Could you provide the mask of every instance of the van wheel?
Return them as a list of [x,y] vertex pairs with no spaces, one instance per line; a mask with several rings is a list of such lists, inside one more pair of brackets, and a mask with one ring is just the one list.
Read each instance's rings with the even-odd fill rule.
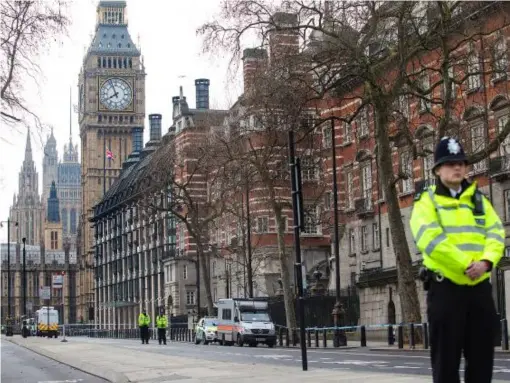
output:
[[237,346],[242,347],[243,347],[243,342],[241,337],[238,333],[237,338]]

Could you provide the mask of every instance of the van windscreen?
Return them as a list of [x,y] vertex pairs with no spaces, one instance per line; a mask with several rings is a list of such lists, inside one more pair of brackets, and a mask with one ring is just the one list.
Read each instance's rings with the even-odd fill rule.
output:
[[241,313],[241,320],[244,321],[263,321],[267,322],[271,321],[269,315],[266,311],[242,310]]

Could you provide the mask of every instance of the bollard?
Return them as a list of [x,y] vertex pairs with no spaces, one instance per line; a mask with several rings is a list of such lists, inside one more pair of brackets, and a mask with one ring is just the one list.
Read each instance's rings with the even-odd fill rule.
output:
[[292,329],[293,338],[292,341],[294,348],[297,344],[297,338],[298,334],[297,329]]
[[394,333],[394,329],[392,325],[389,325],[388,328],[388,345],[394,345],[395,340]]
[[506,317],[505,319],[501,320],[501,324],[502,342],[502,349],[505,350],[509,350],[509,344],[508,329],[508,325]]
[[283,328],[280,327],[279,330],[279,345],[282,346],[283,346]]
[[415,328],[414,323],[412,323],[409,325],[410,329],[410,347],[411,349],[415,349]]
[[287,327],[285,330],[286,335],[285,346],[288,347],[289,347],[289,330]]
[[326,348],[327,348],[327,330],[324,329],[323,332],[323,347]]
[[424,345],[424,349],[428,349],[429,347],[429,338],[428,327],[428,323],[423,323],[422,325],[423,333]]
[[317,347],[318,349],[319,345],[319,333],[318,329],[315,329],[315,347]]
[[366,333],[366,329],[364,325],[363,324],[360,328],[360,339],[361,347],[365,347],[367,346]]
[[308,346],[310,349],[311,345],[311,332],[309,331],[307,331],[307,336]]
[[399,349],[403,349],[404,338],[403,331],[403,327],[404,326],[400,325],[398,327],[398,347]]
[[225,345],[225,333],[222,333],[221,344],[221,345]]

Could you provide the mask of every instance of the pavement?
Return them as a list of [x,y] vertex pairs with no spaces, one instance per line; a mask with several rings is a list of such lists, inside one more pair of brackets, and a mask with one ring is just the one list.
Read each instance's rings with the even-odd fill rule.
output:
[[[82,338],[78,337],[68,338],[69,342],[63,344],[57,339],[12,337],[10,341],[86,372],[91,372],[112,382],[123,382],[160,383],[164,382],[189,383],[268,382],[295,383],[312,381],[316,383],[335,382],[422,383],[432,381],[428,354],[420,355],[413,352],[389,351],[371,352],[368,348],[334,349],[310,349],[308,353],[309,371],[301,371],[301,350],[294,348],[243,347],[211,345],[206,346],[180,342],[171,342],[167,345],[160,345],[153,341],[148,345],[142,345],[138,340]],[[493,383],[510,382],[510,359],[504,355],[496,357]]]
[[37,354],[29,350],[9,342],[2,342],[0,345],[2,359],[1,378],[1,383],[55,383],[66,382],[73,383],[77,382],[90,383],[105,383],[108,381],[90,375]]

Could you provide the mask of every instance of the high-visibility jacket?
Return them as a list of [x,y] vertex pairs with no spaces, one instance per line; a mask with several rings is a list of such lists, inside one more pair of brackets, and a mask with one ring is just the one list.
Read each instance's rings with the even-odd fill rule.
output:
[[440,273],[457,285],[475,285],[490,277],[490,272],[486,273],[474,281],[465,275],[465,271],[472,262],[484,260],[490,261],[495,268],[503,254],[505,243],[505,231],[499,218],[489,200],[481,196],[483,203],[483,215],[474,215],[474,205],[472,198],[476,190],[476,183],[473,183],[464,190],[459,199],[434,193],[437,186],[430,186],[416,197],[410,223],[412,233],[416,244],[423,256],[423,265],[430,270]]
[[139,327],[146,326],[148,327],[150,323],[150,319],[148,315],[141,313],[139,316],[138,321]]
[[167,328],[168,323],[167,318],[165,315],[158,315],[156,321],[157,328]]

